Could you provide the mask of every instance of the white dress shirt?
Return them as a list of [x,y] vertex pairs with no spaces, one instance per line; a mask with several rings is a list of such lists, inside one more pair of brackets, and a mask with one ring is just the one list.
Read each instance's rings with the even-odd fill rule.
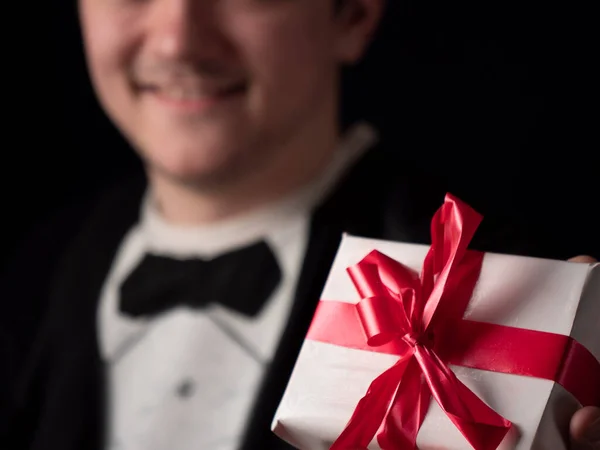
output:
[[[98,329],[101,354],[108,367],[108,450],[234,450],[239,444],[245,423],[266,367],[272,358],[289,314],[307,245],[311,213],[342,175],[376,140],[375,131],[366,124],[359,124],[349,131],[328,168],[312,183],[279,202],[241,217],[208,226],[184,227],[166,223],[159,214],[148,192],[143,201],[140,220],[124,238],[102,289],[98,313]],[[201,309],[178,307],[149,319],[134,319],[119,312],[119,287],[147,252],[178,258],[211,258],[262,239],[269,244],[281,269],[281,282],[257,317],[249,318],[217,304]]]

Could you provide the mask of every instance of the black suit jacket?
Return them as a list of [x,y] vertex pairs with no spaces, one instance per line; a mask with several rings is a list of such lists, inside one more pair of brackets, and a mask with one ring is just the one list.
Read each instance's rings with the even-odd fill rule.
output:
[[[0,431],[9,449],[56,450],[99,450],[104,448],[105,390],[106,369],[99,356],[96,325],[96,313],[100,289],[123,236],[136,221],[145,184],[142,179],[128,182],[102,196],[94,205],[66,216],[68,220],[46,229],[24,254],[21,268],[17,267],[2,289],[16,304],[14,317],[2,319],[2,358],[8,362],[3,398],[7,399],[0,418]],[[427,176],[381,147],[371,151],[348,172],[335,191],[313,215],[308,246],[293,307],[283,336],[257,396],[241,446],[243,450],[274,450],[290,448],[271,433],[270,424],[294,364],[343,232],[362,236],[429,244],[429,222],[450,188],[444,181]],[[477,191],[453,192],[483,213],[485,218],[471,246],[479,250],[542,256],[563,257],[536,243],[527,223],[516,221]],[[33,327],[38,331],[31,340]]]

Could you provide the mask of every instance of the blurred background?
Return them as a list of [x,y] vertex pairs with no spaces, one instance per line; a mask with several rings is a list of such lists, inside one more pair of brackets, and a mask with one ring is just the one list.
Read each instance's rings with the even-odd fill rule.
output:
[[[526,215],[552,245],[560,246],[563,239],[575,240],[584,254],[598,250],[600,229],[596,217],[599,208],[598,101],[597,38],[592,39],[593,14],[577,5],[491,0],[484,1],[390,0],[384,25],[365,63],[346,74],[344,86],[344,116],[347,121],[365,117],[379,127],[384,138],[404,157],[438,174],[450,176],[457,184],[504,208]],[[7,76],[1,186],[6,231],[3,235],[2,265],[12,257],[18,243],[31,229],[69,203],[82,201],[107,184],[140,168],[130,148],[102,113],[94,97],[86,71],[78,26],[75,0],[48,2],[19,2],[3,17],[15,27],[5,41],[4,76]]]

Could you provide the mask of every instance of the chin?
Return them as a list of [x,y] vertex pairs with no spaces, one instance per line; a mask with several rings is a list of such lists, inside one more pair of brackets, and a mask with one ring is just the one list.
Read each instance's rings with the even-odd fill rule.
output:
[[157,152],[147,154],[145,159],[151,169],[156,175],[187,184],[210,186],[218,185],[223,181],[231,178],[232,174],[237,173],[243,158],[242,152],[226,147],[197,148],[176,148],[170,147],[168,152],[166,147]]

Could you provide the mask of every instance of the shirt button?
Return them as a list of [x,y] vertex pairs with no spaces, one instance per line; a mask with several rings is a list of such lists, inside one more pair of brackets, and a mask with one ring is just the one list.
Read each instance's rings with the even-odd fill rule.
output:
[[183,399],[184,399],[188,398],[192,396],[194,391],[195,385],[194,381],[190,379],[184,379],[177,387],[176,392],[177,396]]

